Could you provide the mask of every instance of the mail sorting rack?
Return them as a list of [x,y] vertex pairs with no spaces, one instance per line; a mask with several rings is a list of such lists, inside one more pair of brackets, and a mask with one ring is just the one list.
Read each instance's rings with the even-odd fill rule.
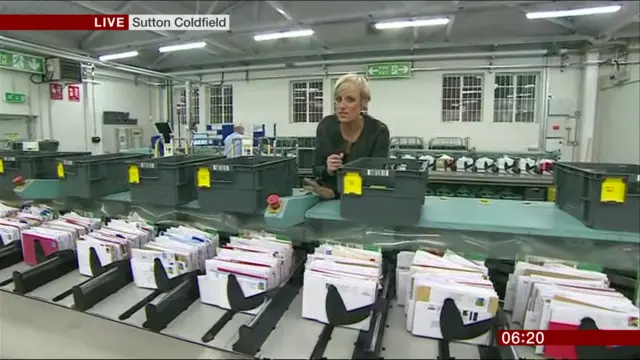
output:
[[[332,324],[326,325],[301,318],[301,286],[304,260],[309,248],[301,247],[296,250],[296,267],[292,277],[281,287],[259,296],[245,297],[232,276],[226,288],[232,311],[201,304],[194,272],[170,280],[158,260],[154,270],[158,290],[141,289],[132,284],[130,262],[125,260],[102,266],[95,250],[90,252],[90,263],[94,277],[86,278],[77,271],[78,261],[73,251],[64,251],[45,258],[39,250],[41,264],[30,269],[20,262],[21,244],[17,242],[0,250],[0,290],[34,298],[177,338],[201,344],[205,346],[258,358],[377,358],[381,356],[392,358],[447,358],[514,359],[511,348],[484,348],[451,342],[457,336],[454,328],[448,340],[436,340],[414,337],[404,329],[404,317],[402,308],[394,304],[393,295],[394,278],[392,270],[388,270],[376,303],[365,309],[348,312],[339,298],[328,296],[325,305],[332,310]],[[370,315],[372,324],[371,330],[364,332],[337,327]],[[258,306],[268,299],[268,305],[254,317],[241,312]],[[456,309],[445,316],[460,316]],[[495,331],[496,326],[487,326],[487,331]],[[505,322],[496,317],[496,323]]]
[[[293,276],[283,287],[257,297],[244,297],[236,281],[228,281],[227,295],[234,310],[228,311],[199,303],[195,274],[185,274],[179,278],[169,279],[161,266],[156,266],[155,274],[158,290],[140,289],[131,284],[131,274],[128,260],[102,267],[95,251],[90,253],[93,278],[87,278],[77,274],[77,260],[72,252],[66,251],[40,259],[41,264],[27,270],[23,264],[16,263],[0,272],[0,278],[5,279],[13,270],[13,277],[0,282],[0,290],[10,291],[143,328],[166,335],[199,343],[211,347],[261,358],[377,358],[381,356],[389,358],[433,358],[446,359],[459,358],[502,359],[523,358],[522,354],[509,347],[479,347],[442,340],[433,340],[411,336],[404,328],[404,315],[401,307],[395,305],[393,298],[394,275],[387,262],[385,280],[377,302],[368,309],[347,311],[336,297],[326,296],[326,306],[334,316],[331,324],[326,325],[301,318],[300,277],[304,256],[310,249],[298,248],[297,253],[297,266]],[[365,332],[336,327],[365,317],[373,313],[371,331]],[[1,249],[0,260],[3,267],[12,261],[19,261],[19,243]],[[491,325],[483,325],[490,331],[508,326],[506,317],[500,311]],[[267,297],[270,304],[254,317],[240,312],[261,305]],[[442,323],[456,323],[459,311],[443,311]],[[460,328],[442,331],[446,338],[454,339]],[[530,359],[536,356],[525,356]]]

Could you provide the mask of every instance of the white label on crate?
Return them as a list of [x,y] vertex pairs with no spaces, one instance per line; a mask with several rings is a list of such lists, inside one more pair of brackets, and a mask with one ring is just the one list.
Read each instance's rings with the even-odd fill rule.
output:
[[367,176],[388,177],[389,177],[389,170],[374,169],[370,169],[368,170],[367,171]]
[[218,164],[216,165],[212,165],[211,168],[214,171],[224,171],[226,172],[231,171],[231,167],[228,165],[222,165]]
[[6,161],[15,161],[15,157],[4,157],[2,158]]
[[73,165],[73,161],[69,160],[64,160],[62,161],[63,165],[65,165],[69,166]]
[[148,168],[152,169],[155,168],[155,164],[153,163],[140,163],[140,168]]

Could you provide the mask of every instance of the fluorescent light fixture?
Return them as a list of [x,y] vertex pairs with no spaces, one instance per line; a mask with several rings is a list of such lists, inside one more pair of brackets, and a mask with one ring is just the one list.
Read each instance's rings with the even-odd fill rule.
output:
[[135,57],[139,55],[138,51],[131,51],[129,52],[119,53],[115,54],[111,54],[99,56],[99,60],[102,61],[108,61],[120,59],[130,58]]
[[204,48],[207,44],[204,42],[195,42],[197,43],[192,43],[166,46],[158,48],[159,52],[164,53],[178,51],[196,49]]
[[377,22],[374,26],[377,30],[388,29],[396,29],[413,27],[432,26],[447,25],[451,21],[447,18],[434,18],[432,19],[423,19],[403,21]]
[[621,5],[614,5],[610,6],[576,9],[570,10],[546,11],[542,12],[531,12],[526,14],[527,19],[542,19],[551,18],[568,17],[581,16],[614,13],[621,9]]
[[286,38],[290,38],[303,37],[314,35],[314,31],[310,29],[305,29],[303,30],[296,30],[283,32],[271,33],[255,35],[254,38],[255,41],[261,41],[274,40]]

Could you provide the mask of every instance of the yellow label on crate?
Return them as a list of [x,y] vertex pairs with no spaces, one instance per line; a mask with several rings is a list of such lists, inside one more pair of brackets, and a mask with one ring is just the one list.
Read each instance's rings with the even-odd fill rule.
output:
[[362,179],[359,173],[353,172],[347,172],[343,179],[343,193],[345,194],[358,195],[362,195]]
[[58,162],[57,165],[57,176],[62,179],[65,177],[64,166],[61,162]]
[[547,191],[547,201],[551,202],[555,202],[556,200],[556,187],[549,187]]
[[626,198],[626,184],[622,178],[606,178],[603,182],[601,188],[601,202],[606,203],[624,203]]
[[486,205],[490,203],[491,202],[487,199],[480,199],[479,202],[481,204]]
[[197,187],[204,188],[210,188],[211,186],[210,172],[208,168],[204,167],[202,167],[197,169]]
[[0,174],[3,174],[4,172],[4,168],[3,159],[0,158]]
[[130,165],[128,171],[128,177],[129,183],[134,184],[139,184],[140,180],[139,171],[138,167],[135,165]]

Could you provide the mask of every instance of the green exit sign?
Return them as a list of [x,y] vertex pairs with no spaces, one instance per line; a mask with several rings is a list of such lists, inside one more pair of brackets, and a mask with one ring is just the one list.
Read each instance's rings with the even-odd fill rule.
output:
[[370,64],[366,65],[366,77],[370,79],[399,78],[407,78],[412,76],[411,66],[411,62],[393,62],[391,63],[384,63]]
[[26,95],[25,94],[10,92],[5,92],[4,95],[4,100],[8,103],[15,103],[13,104],[25,103],[26,99]]

